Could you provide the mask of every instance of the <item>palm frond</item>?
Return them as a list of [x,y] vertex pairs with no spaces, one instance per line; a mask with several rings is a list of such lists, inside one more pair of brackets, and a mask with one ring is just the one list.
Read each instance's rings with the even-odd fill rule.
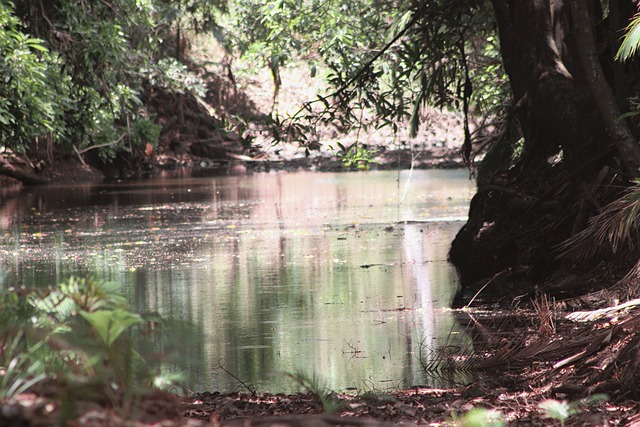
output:
[[615,57],[616,60],[625,61],[634,55],[640,45],[640,13],[637,13],[631,20],[629,24],[625,29],[625,34],[621,45]]
[[605,253],[616,254],[622,246],[627,245],[630,250],[636,250],[640,228],[640,183],[636,182],[623,196],[604,207],[599,214],[593,217],[585,229],[558,245],[557,249],[559,253],[558,258],[575,258],[579,260],[588,260]]

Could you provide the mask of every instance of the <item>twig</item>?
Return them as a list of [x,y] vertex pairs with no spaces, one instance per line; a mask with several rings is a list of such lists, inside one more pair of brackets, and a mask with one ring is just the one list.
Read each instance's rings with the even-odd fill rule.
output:
[[74,143],[72,146],[79,159],[82,164],[82,165],[86,167],[87,165],[83,158],[81,154],[75,145]]
[[112,5],[106,1],[104,0],[100,0],[100,1],[112,10],[116,16],[120,17],[121,16],[117,9]]
[[41,12],[43,19],[48,23],[51,28],[53,28],[53,24],[52,23],[49,19],[45,13],[45,10],[43,5],[42,0],[40,0],[40,4]]
[[224,367],[222,363],[220,358],[219,363],[219,368],[237,381],[244,387],[249,391],[251,392],[251,394],[255,396],[257,393],[256,389],[250,386]]
[[470,307],[473,302],[480,293],[487,287],[498,277],[502,274],[501,273],[497,273],[499,274],[494,275],[487,283],[480,288],[465,307],[466,308]]

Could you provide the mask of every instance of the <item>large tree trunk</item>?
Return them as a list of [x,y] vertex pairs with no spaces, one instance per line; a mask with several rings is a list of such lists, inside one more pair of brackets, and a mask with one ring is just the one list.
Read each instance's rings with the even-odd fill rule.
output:
[[471,205],[469,220],[457,236],[450,253],[450,259],[459,270],[463,286],[474,291],[499,274],[515,274],[532,284],[540,282],[554,267],[554,246],[583,227],[589,214],[597,209],[598,199],[586,198],[604,183],[611,183],[630,173],[635,174],[640,163],[640,150],[628,127],[622,120],[611,90],[612,81],[607,81],[595,48],[611,42],[608,32],[604,32],[601,40],[595,40],[595,24],[599,3],[586,0],[522,0],[492,0],[498,26],[504,66],[509,78],[518,110],[514,114],[524,141],[522,153],[514,166],[496,175],[492,181],[480,188]]

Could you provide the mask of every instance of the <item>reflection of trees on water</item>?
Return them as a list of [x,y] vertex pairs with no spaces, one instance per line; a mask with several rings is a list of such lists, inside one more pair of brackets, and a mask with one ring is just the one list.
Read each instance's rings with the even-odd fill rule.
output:
[[426,386],[443,387],[458,383],[459,379],[450,377],[448,372],[428,372],[425,378],[424,366],[432,367],[439,366],[442,359],[441,349],[446,346],[461,347],[461,342],[467,339],[451,312],[445,309],[450,306],[457,288],[457,279],[452,269],[446,264],[448,245],[438,245],[433,243],[443,231],[438,224],[409,223],[405,225],[402,242],[404,261],[408,267],[405,276],[415,293],[414,305],[418,308],[413,319],[414,323],[408,353],[416,353],[423,360],[410,359],[410,376],[416,385],[421,379],[426,380]]
[[[60,217],[77,217],[71,236],[83,231],[84,241],[72,241],[68,235],[43,245],[59,254],[56,267],[48,267],[64,274],[76,272],[81,264],[106,279],[121,282],[140,311],[153,311],[198,325],[199,337],[195,345],[186,341],[181,351],[182,361],[195,374],[197,386],[211,390],[231,390],[239,384],[217,367],[222,359],[227,369],[254,386],[281,391],[293,386],[280,370],[324,377],[332,389],[348,386],[382,389],[419,381],[421,368],[414,354],[421,334],[436,336],[451,325],[429,306],[434,304],[428,294],[439,295],[451,282],[453,272],[439,273],[441,264],[425,260],[445,260],[448,242],[454,231],[434,225],[396,226],[395,232],[384,232],[385,226],[398,217],[395,172],[382,179],[380,175],[318,174],[285,174],[184,181],[179,184],[151,183],[145,192],[143,185],[126,186],[121,193],[110,187],[88,195],[77,206],[60,208],[49,228],[62,227]],[[441,190],[442,184],[420,179],[412,188],[420,196],[407,202],[418,216],[449,203]],[[19,220],[43,225],[42,218],[27,217]],[[22,276],[30,260],[22,259]],[[440,240],[440,249],[432,249],[433,241]],[[405,306],[413,311],[395,311]],[[352,346],[362,353],[352,353]]]
[[[413,333],[408,336],[408,343],[411,348],[407,349],[408,354],[414,354],[418,349],[413,346],[421,346],[434,349],[437,344],[436,324],[437,320],[434,304],[430,271],[427,261],[435,258],[427,258],[425,251],[424,231],[421,224],[407,224],[404,228],[404,235],[402,242],[403,253],[404,257],[403,262],[409,267],[402,267],[410,270],[407,275],[410,283],[409,296],[412,289],[415,293],[415,300],[412,305],[417,309],[414,319]],[[409,363],[412,384],[421,384],[424,377],[419,361],[412,358]]]

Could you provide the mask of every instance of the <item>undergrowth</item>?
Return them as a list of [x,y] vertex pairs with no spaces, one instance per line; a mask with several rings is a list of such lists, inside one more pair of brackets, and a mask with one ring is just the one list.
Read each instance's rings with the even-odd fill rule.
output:
[[131,412],[138,396],[146,389],[161,386],[176,387],[175,378],[156,376],[154,368],[137,348],[164,329],[162,320],[155,314],[143,315],[133,312],[116,284],[98,282],[90,277],[83,278],[71,277],[66,282],[44,289],[10,289],[0,293],[0,400],[9,399],[45,383],[56,390],[60,403],[60,421],[74,417],[75,399],[106,399],[123,417]]

